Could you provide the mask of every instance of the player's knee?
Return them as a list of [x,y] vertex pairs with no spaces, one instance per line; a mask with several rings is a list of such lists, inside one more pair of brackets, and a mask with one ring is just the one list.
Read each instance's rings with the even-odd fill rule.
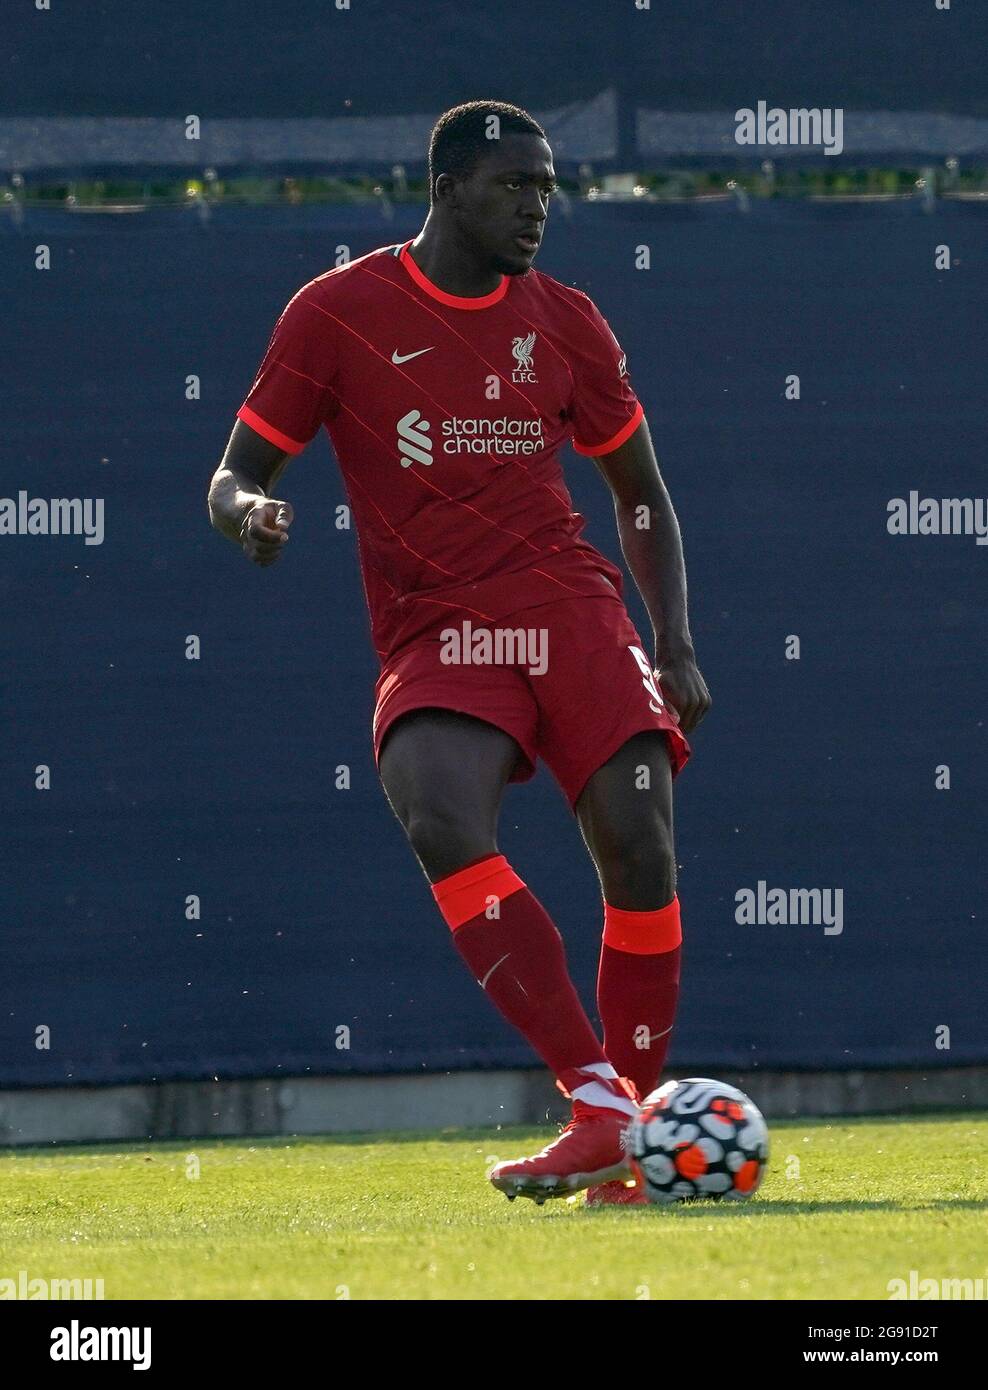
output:
[[435,806],[418,808],[410,812],[405,823],[405,829],[410,843],[424,870],[432,882],[455,872],[460,868],[487,853],[496,853],[493,835],[481,829],[462,813],[446,807]]
[[616,906],[625,906],[632,910],[649,910],[666,905],[676,893],[676,868],[674,844],[671,829],[663,822],[654,822],[646,826],[625,826],[610,839],[598,865],[604,885],[606,900]]

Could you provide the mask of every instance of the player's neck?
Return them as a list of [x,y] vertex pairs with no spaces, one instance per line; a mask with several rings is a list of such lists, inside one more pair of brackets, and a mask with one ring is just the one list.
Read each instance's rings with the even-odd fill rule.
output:
[[463,297],[482,297],[497,290],[503,278],[502,274],[482,262],[470,248],[459,243],[436,223],[430,215],[422,230],[408,248],[408,252],[418,267],[433,285],[448,294]]

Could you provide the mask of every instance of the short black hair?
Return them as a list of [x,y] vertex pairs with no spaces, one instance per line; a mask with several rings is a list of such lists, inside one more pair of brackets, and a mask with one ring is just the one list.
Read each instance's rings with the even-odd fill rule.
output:
[[491,100],[476,100],[450,108],[439,117],[431,133],[428,158],[429,172],[430,204],[434,201],[435,182],[440,174],[448,174],[460,179],[469,177],[486,154],[490,152],[492,141],[488,134],[488,120],[492,115],[498,118],[500,134],[515,133],[532,133],[546,140],[545,131],[527,111],[513,104]]

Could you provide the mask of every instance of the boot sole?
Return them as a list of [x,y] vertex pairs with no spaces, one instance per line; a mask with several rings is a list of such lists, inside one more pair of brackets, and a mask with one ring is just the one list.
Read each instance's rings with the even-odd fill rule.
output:
[[530,1198],[539,1206],[549,1199],[567,1197],[580,1190],[616,1179],[632,1177],[629,1166],[625,1161],[592,1173],[581,1173],[562,1176],[549,1175],[504,1174],[491,1177],[490,1181],[495,1188],[512,1200],[519,1196]]

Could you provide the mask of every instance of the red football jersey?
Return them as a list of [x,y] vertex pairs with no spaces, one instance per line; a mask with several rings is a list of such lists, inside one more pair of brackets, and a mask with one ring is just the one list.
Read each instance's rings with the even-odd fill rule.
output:
[[628,379],[623,352],[603,316],[587,296],[536,270],[502,278],[499,287],[485,297],[465,298],[443,292],[414,264],[406,243],[379,249],[311,281],[290,300],[275,327],[256,380],[238,414],[250,427],[288,453],[299,453],[325,423],[345,482],[356,530],[375,645],[382,661],[413,640],[433,635],[455,612],[497,622],[527,607],[569,596],[622,593],[622,572],[580,536],[585,519],[574,511],[559,460],[560,447],[571,436],[576,452],[597,456],[620,446],[637,427],[644,414]]

